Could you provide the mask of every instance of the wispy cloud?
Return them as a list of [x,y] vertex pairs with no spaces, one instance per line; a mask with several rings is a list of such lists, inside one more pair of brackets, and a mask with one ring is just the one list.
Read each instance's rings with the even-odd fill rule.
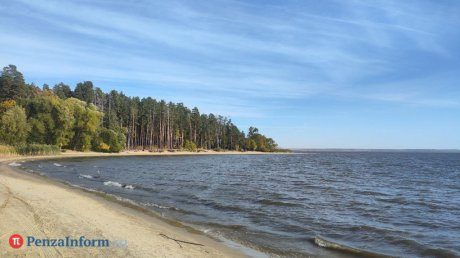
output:
[[15,63],[27,76],[38,83],[48,82],[92,80],[105,89],[116,88],[133,95],[154,95],[159,98],[183,99],[191,105],[202,105],[236,117],[269,117],[273,111],[271,103],[276,102],[280,109],[306,108],[312,101],[337,98],[351,102],[368,101],[390,105],[411,105],[427,107],[458,109],[458,93],[451,94],[459,87],[451,82],[458,81],[460,60],[458,45],[460,34],[458,30],[460,5],[456,3],[389,1],[286,1],[281,2],[224,0],[210,2],[173,0],[169,1],[99,1],[13,0],[4,2],[0,7],[0,59],[4,64]]

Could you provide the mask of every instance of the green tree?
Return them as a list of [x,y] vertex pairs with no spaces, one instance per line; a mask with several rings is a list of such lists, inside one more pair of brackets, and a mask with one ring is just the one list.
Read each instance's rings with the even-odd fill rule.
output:
[[[198,148],[211,149],[273,151],[278,150],[274,140],[261,134],[256,127],[250,127],[247,136],[228,118],[213,114],[202,114],[196,107],[191,110],[182,103],[174,103],[150,98],[128,97],[121,92],[113,91],[106,93],[89,81],[78,83],[73,92],[69,86],[62,83],[55,85],[51,91],[46,84],[42,89],[32,84],[25,84],[22,74],[18,72],[15,66],[11,65],[1,71],[0,85],[0,116],[16,104],[25,108],[29,124],[32,129],[28,137],[29,143],[50,144],[77,150],[87,150],[91,148],[103,151],[119,151],[125,147],[129,149],[194,149]],[[10,102],[1,102],[3,100],[15,100]]]
[[249,150],[255,150],[265,152],[273,152],[277,150],[277,145],[273,139],[272,138],[268,138],[264,135],[260,134],[258,129],[254,127],[250,127],[249,129],[248,136],[248,141],[246,147]]
[[254,127],[251,126],[248,131],[248,138],[252,138],[256,135],[257,135],[259,131],[258,128]]
[[255,151],[257,149],[257,145],[255,141],[253,139],[249,139],[247,145],[247,149],[251,151]]
[[27,123],[27,119],[26,114],[24,109],[18,106],[13,106],[15,107],[10,108],[1,115],[0,122],[0,141],[7,144],[12,145],[16,145],[21,144],[25,142],[30,129],[29,125]]
[[26,87],[23,76],[17,69],[15,65],[10,65],[3,68],[0,78],[0,101],[11,99],[16,100],[26,95]]
[[82,151],[88,151],[91,147],[91,143],[93,138],[97,136],[97,132],[101,124],[103,114],[97,110],[93,104],[89,104],[74,98],[70,98],[65,100],[65,104],[69,107],[70,111],[73,115],[73,123],[72,127],[73,135],[69,147],[75,150]]
[[197,143],[198,136],[200,131],[200,113],[198,108],[196,107],[194,107],[191,112],[191,122],[192,126],[191,131],[191,141],[192,139],[194,143]]
[[71,130],[73,119],[73,114],[69,108],[62,100],[53,95],[47,96],[42,94],[41,96],[31,99],[25,104],[29,123],[32,129],[28,139],[28,142],[32,143],[47,144],[51,145],[66,146],[69,142],[72,136]]
[[16,106],[16,101],[14,100],[4,100],[6,101],[0,102],[0,114],[15,106]]
[[90,81],[86,81],[82,83],[78,83],[74,91],[74,97],[88,103],[94,103],[95,96],[93,87],[93,83]]
[[92,103],[99,109],[97,110],[104,112],[105,110],[106,94],[98,87],[96,87],[94,91],[94,98]]
[[53,91],[58,97],[62,99],[66,99],[72,97],[72,92],[69,86],[61,82],[62,83],[57,84],[53,87]]
[[[105,128],[101,128],[100,131],[93,144],[93,148],[97,151],[112,152],[119,152],[124,149],[124,147],[126,139],[123,133],[112,130]],[[107,145],[107,150],[106,148]]]

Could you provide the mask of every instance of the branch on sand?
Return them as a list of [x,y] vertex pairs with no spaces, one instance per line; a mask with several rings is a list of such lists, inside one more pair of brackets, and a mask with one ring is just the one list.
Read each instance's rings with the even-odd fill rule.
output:
[[164,234],[160,233],[159,235],[163,237],[174,241],[182,248],[182,245],[179,243],[192,244],[190,245],[205,246],[202,244],[196,243],[180,240],[172,238]]

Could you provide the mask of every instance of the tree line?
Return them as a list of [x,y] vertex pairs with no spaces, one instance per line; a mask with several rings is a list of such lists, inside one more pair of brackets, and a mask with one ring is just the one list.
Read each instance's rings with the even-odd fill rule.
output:
[[42,88],[26,83],[22,74],[13,64],[3,68],[0,78],[0,142],[7,145],[38,144],[54,145],[64,149],[83,151],[91,150],[109,152],[118,152],[124,149],[133,150],[146,150],[155,151],[184,149],[194,151],[201,149],[253,151],[273,152],[277,150],[277,145],[274,140],[259,133],[258,128],[250,127],[247,134],[239,129],[229,118],[218,115],[200,113],[198,108],[189,109],[181,103],[174,103],[150,98],[130,97],[115,90],[106,93],[89,81],[78,83],[74,89],[62,82],[52,87],[46,84]]

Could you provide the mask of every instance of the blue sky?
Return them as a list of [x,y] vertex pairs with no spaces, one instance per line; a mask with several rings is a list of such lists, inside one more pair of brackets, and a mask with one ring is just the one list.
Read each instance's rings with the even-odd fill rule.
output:
[[0,4],[0,65],[15,64],[25,75],[28,82],[55,84],[62,81],[73,86],[79,81],[90,80],[105,91],[116,89],[132,96],[147,96],[184,103],[190,107],[198,106],[202,112],[211,112],[229,116],[241,129],[255,124],[263,133],[273,137],[284,147],[333,148],[460,148],[460,14],[460,1],[302,1],[239,1],[235,0],[187,1],[170,0],[166,1],[79,1],[9,0]]

